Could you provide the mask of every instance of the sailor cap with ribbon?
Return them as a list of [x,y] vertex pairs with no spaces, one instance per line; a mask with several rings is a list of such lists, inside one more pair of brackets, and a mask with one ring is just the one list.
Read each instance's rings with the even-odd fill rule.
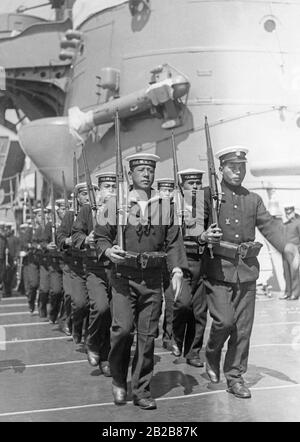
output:
[[100,184],[104,182],[107,182],[116,183],[116,173],[112,172],[97,172],[95,176],[98,180],[98,185],[100,188]]
[[222,149],[215,154],[216,158],[220,160],[220,164],[222,165],[226,162],[234,162],[238,163],[243,162],[247,162],[247,160],[246,156],[249,151],[246,147],[238,145],[234,146],[230,146]]
[[157,189],[159,190],[162,188],[173,190],[174,190],[175,186],[175,182],[174,179],[170,178],[161,178],[156,180],[157,184]]
[[127,162],[128,160],[131,171],[134,167],[142,165],[147,165],[152,167],[155,168],[158,161],[160,161],[160,157],[154,154],[142,153],[137,153],[139,154],[134,154],[127,157],[126,156],[126,160]]
[[55,205],[59,207],[59,209],[62,205],[64,208],[66,201],[65,203],[65,199],[59,199],[55,200]]
[[285,203],[283,206],[284,209],[287,214],[292,213],[294,210],[295,212],[295,204],[289,201],[290,202]]
[[[33,210],[33,213],[36,214],[40,214],[42,213],[42,209],[41,208],[37,208]],[[49,209],[48,211],[48,208],[44,208],[44,213],[48,213]]]
[[191,169],[187,169],[179,171],[178,174],[181,177],[182,181],[202,179],[202,177],[205,172],[205,171],[197,169],[189,168]]
[[[82,183],[78,183],[74,188],[74,192],[77,197],[78,194],[79,193],[84,190],[87,190],[87,183],[85,182],[80,182]],[[95,190],[99,190],[98,186],[97,185],[93,183],[94,188]]]

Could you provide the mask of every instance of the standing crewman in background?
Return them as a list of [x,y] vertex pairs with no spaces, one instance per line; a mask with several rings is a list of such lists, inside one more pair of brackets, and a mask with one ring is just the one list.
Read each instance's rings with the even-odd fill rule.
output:
[[284,235],[285,249],[282,255],[283,261],[284,278],[286,283],[284,295],[279,299],[290,300],[298,300],[300,296],[300,256],[299,252],[300,244],[300,217],[295,210],[295,206],[291,203],[289,203],[284,206],[286,221],[284,224]]

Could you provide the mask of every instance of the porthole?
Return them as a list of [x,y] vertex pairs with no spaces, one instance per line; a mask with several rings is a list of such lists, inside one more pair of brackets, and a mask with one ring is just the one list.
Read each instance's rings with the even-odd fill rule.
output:
[[276,21],[273,19],[267,19],[264,23],[264,28],[266,31],[267,32],[271,33],[275,31],[276,27]]

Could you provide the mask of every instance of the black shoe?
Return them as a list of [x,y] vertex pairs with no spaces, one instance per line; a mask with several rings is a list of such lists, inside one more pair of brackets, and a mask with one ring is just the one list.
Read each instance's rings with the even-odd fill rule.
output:
[[88,349],[87,350],[87,358],[90,365],[94,367],[98,366],[100,361],[100,356],[99,354]]
[[104,362],[100,362],[99,366],[100,370],[105,377],[112,377],[109,363],[106,361]]
[[172,354],[176,357],[180,357],[181,355],[181,351],[177,345],[178,344],[173,344],[172,347]]
[[60,327],[61,331],[67,336],[71,336],[72,335],[71,331],[69,327],[66,323],[62,323]]
[[125,388],[114,386],[116,385],[112,385],[112,392],[114,400],[114,403],[119,406],[121,405],[125,405],[126,404],[126,400],[127,392]]
[[153,410],[157,408],[156,401],[152,398],[143,398],[139,399],[134,399],[133,403],[135,404],[133,405],[139,406],[141,409],[146,410]]
[[191,359],[187,358],[186,360],[187,364],[195,367],[200,368],[204,367],[204,363],[198,358],[193,358]]
[[220,371],[218,368],[212,369],[211,365],[207,362],[206,363],[206,372],[212,384],[213,383],[219,383],[220,381]]
[[162,347],[167,350],[170,351],[172,351],[172,346],[170,342],[166,341],[165,340],[162,344]]
[[46,308],[40,307],[39,308],[39,314],[40,318],[47,318],[47,313]]
[[286,294],[285,294],[281,297],[278,298],[281,300],[288,300],[292,297],[290,295]]
[[296,300],[300,299],[299,298],[298,296],[292,295],[291,298],[290,296],[288,300],[293,300],[291,301]]
[[232,394],[236,396],[237,398],[241,398],[245,399],[247,398],[251,398],[251,393],[249,389],[241,382],[238,382],[236,383],[227,389],[227,392]]
[[79,345],[81,343],[82,337],[80,334],[74,334],[73,332],[73,342],[77,345]]

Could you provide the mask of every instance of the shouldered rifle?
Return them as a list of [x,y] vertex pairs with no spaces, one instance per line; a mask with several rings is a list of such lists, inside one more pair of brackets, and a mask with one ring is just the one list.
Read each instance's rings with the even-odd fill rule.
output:
[[89,199],[90,204],[92,211],[92,221],[93,229],[94,231],[97,223],[97,205],[95,192],[94,187],[92,183],[89,169],[87,159],[85,147],[86,146],[82,145],[82,155],[84,164],[86,180]]
[[[205,131],[207,150],[208,172],[209,181],[209,185],[211,193],[212,203],[212,221],[218,228],[219,224],[219,213],[221,202],[221,196],[218,190],[218,178],[216,172],[212,147],[209,128],[208,121],[207,117],[205,117]],[[214,258],[213,251],[213,247],[211,243],[207,246],[209,247],[210,255],[212,259]]]
[[75,193],[75,188],[78,183],[78,165],[75,151],[74,153],[73,158],[73,209],[75,214],[75,218],[77,217],[78,211],[77,197]]
[[30,217],[32,225],[32,230],[34,235],[35,234],[36,228],[35,218],[34,217],[33,210],[30,197],[28,192],[28,205]]
[[5,266],[6,268],[9,267],[9,250],[7,246],[5,249]]
[[51,234],[51,239],[52,243],[56,244],[56,210],[55,206],[54,189],[53,182],[51,182],[51,215],[52,219]]
[[41,226],[44,231],[46,223],[45,214],[44,205],[43,198],[41,200]]
[[124,250],[124,227],[126,224],[126,216],[127,208],[125,207],[124,200],[125,196],[124,187],[125,184],[124,173],[122,158],[122,153],[120,139],[120,122],[118,110],[117,109],[115,116],[115,132],[116,154],[116,185],[117,189],[116,202],[116,211],[117,239],[117,243],[120,248]]
[[68,199],[67,192],[66,184],[64,171],[62,171],[62,177],[63,189],[64,199],[66,211],[69,211],[70,210],[69,203]]
[[183,206],[184,202],[184,197],[183,192],[180,185],[178,172],[179,172],[177,156],[175,139],[175,135],[173,129],[172,131],[171,139],[172,145],[173,169],[174,179],[174,186],[175,206],[176,210],[177,210],[179,226],[182,226],[183,222],[184,208]]

